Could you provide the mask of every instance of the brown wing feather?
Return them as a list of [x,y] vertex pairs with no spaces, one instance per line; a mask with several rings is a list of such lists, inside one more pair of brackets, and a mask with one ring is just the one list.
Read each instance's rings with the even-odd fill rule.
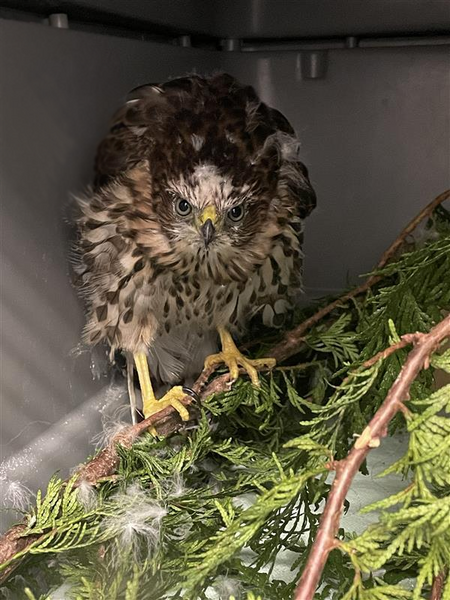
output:
[[113,116],[110,123],[110,130],[98,147],[95,162],[95,186],[99,187],[122,173],[127,171],[144,159],[149,142],[146,128],[151,124],[154,117],[152,110],[161,105],[161,98],[162,90],[155,84],[147,84],[134,89],[128,94],[126,102]]

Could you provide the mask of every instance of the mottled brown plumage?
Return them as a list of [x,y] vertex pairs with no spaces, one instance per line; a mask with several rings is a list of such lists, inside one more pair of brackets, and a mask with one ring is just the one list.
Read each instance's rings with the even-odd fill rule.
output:
[[206,78],[194,75],[158,85],[146,85],[132,91],[125,105],[114,116],[110,131],[97,150],[95,188],[80,203],[78,258],[76,268],[80,287],[87,301],[88,319],[84,336],[88,344],[107,342],[113,350],[148,354],[151,370],[164,382],[178,382],[198,371],[207,352],[215,343],[217,328],[240,334],[253,314],[260,313],[267,324],[277,324],[301,285],[301,240],[303,220],[316,205],[307,170],[299,158],[299,143],[289,122],[276,110],[260,102],[253,88],[241,85],[229,75],[221,74]]

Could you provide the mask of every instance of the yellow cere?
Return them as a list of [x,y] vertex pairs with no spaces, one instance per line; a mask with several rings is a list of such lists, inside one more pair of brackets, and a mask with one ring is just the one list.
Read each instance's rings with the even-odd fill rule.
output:
[[208,205],[203,211],[200,216],[200,220],[201,224],[203,224],[209,219],[211,220],[213,224],[215,224],[217,220],[217,213],[215,207],[212,205]]

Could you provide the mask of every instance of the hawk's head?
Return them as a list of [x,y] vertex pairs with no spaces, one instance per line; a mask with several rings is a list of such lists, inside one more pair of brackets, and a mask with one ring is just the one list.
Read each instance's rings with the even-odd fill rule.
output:
[[291,126],[280,113],[261,102],[252,87],[244,87],[229,75],[223,74],[205,78],[194,75],[160,85],[146,85],[133,90],[126,104],[116,115],[109,133],[100,146],[97,157],[97,183],[99,187],[115,181],[132,188],[139,209],[166,240],[173,253],[181,258],[192,257],[208,266],[213,275],[223,268],[240,273],[239,277],[245,278],[257,264],[261,264],[270,251],[272,240],[289,222],[294,228],[315,207],[315,195],[309,181],[307,169],[299,159],[299,143]]

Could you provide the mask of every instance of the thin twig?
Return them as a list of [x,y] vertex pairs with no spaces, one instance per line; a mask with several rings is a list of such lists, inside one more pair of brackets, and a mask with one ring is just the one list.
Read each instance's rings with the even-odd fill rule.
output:
[[445,569],[438,574],[434,577],[430,598],[430,600],[440,600],[442,599],[444,587],[447,575],[447,570]]
[[375,364],[380,360],[386,358],[398,350],[408,345],[417,343],[424,334],[416,332],[418,333],[406,334],[401,337],[400,341],[379,352],[371,358],[366,361],[362,364],[362,368],[367,368]]
[[295,600],[312,600],[318,585],[330,551],[335,547],[337,534],[345,499],[353,479],[362,463],[371,449],[378,446],[381,438],[386,436],[388,425],[403,404],[409,397],[409,388],[423,367],[428,365],[429,358],[443,340],[450,336],[450,315],[445,318],[428,333],[416,337],[414,341],[414,348],[410,353],[399,375],[390,389],[386,398],[358,439],[346,458],[336,463],[336,473],[312,548],[295,594]]

